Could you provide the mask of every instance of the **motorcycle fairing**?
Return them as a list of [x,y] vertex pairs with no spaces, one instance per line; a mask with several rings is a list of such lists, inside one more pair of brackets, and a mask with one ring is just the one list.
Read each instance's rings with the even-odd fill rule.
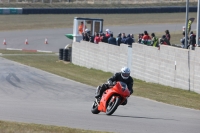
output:
[[98,110],[102,112],[106,112],[107,104],[108,100],[112,97],[110,96],[113,96],[113,100],[117,97],[122,96],[120,97],[124,97],[125,98],[120,100],[122,100],[121,103],[123,103],[126,97],[128,97],[130,94],[129,90],[127,89],[129,88],[124,89],[123,90],[120,82],[117,82],[116,85],[109,89],[104,92],[100,101],[100,103],[98,107]]

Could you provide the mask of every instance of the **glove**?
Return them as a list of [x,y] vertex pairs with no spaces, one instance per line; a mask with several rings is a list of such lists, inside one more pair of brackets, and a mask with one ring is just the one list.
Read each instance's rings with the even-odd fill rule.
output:
[[113,86],[113,82],[110,80],[108,80],[108,84],[109,86]]

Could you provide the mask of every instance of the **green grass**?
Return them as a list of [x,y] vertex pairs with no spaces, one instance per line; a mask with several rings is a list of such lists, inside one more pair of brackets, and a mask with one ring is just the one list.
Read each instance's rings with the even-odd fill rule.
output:
[[56,53],[52,53],[38,52],[33,52],[26,50],[28,51],[24,51],[12,50],[7,50],[3,49],[5,50],[0,50],[0,53],[5,54],[9,55],[7,54],[14,55],[14,54],[21,55],[27,54],[31,55],[29,54],[36,55],[42,55],[40,54],[44,55],[45,54],[46,55],[51,54],[49,55],[54,54]]
[[[80,82],[86,84],[96,87],[96,86],[100,85],[105,82],[111,75],[112,77],[112,73],[100,71],[100,70],[93,69],[89,69],[72,64],[68,62],[59,61],[58,59],[59,57],[55,55],[51,56],[51,58],[48,56],[34,56],[30,55],[22,56],[9,56],[3,55],[3,57],[23,64],[41,69],[48,72]],[[176,88],[174,88],[157,84],[152,83],[148,83],[137,79],[133,79],[135,80],[134,87],[134,91],[133,95],[143,97],[162,102],[179,106],[197,109],[200,110],[200,94]],[[1,54],[1,49],[0,52]],[[47,66],[52,66],[50,67]]]
[[34,124],[20,123],[14,122],[0,121],[0,132],[3,133],[109,133],[107,132],[96,131],[84,130],[78,129],[65,127],[61,127],[49,125]]

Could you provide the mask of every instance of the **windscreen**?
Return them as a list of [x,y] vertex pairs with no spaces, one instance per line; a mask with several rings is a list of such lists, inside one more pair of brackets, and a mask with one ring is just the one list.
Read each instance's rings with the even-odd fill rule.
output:
[[123,82],[120,82],[121,85],[123,90],[125,90],[127,88],[127,84]]

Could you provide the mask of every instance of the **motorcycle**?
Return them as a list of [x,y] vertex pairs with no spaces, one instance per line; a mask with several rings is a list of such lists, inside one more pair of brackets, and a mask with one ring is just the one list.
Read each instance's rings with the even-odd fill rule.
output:
[[105,112],[107,116],[108,115],[112,115],[115,112],[119,105],[122,105],[125,100],[130,96],[130,92],[129,91],[126,83],[118,81],[114,86],[112,86],[104,92],[101,98],[96,98],[92,105],[91,111],[93,114],[97,114],[101,112]]

